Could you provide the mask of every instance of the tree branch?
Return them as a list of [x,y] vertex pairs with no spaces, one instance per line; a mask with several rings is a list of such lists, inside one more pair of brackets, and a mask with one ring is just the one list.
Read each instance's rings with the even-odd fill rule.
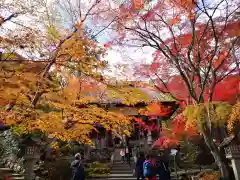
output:
[[12,14],[6,18],[4,20],[4,18],[0,16],[0,26],[4,23],[11,20],[12,19],[18,16],[20,14],[18,13],[14,13]]

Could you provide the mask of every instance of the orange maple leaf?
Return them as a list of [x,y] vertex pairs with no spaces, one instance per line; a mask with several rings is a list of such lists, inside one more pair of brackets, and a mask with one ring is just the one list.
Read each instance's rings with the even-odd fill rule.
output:
[[213,65],[214,67],[218,67],[226,58],[228,56],[228,52],[226,50],[222,50],[220,53],[218,58],[216,59],[214,64]]
[[168,24],[171,26],[176,24],[180,22],[181,18],[180,20],[180,16],[177,16],[172,19],[168,21]]

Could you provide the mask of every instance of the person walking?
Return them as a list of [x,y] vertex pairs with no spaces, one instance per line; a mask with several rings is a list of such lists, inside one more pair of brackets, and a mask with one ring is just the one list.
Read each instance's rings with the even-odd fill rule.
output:
[[80,152],[79,154],[78,152],[75,156],[75,160],[71,163],[72,173],[72,179],[70,180],[85,180],[84,167],[84,165],[81,159],[82,159],[81,156]]
[[125,149],[121,149],[120,152],[121,159],[122,163],[124,162],[125,158]]
[[148,155],[147,154],[146,159],[143,164],[143,174],[146,179],[147,180],[156,180],[156,165],[155,163],[152,155]]
[[144,180],[143,169],[143,165],[145,161],[144,153],[140,152],[142,153],[139,153],[139,157],[137,159],[135,169],[135,174],[137,178],[137,180],[140,180],[140,178],[143,180]]
[[130,152],[128,145],[125,150],[125,154],[126,158],[128,164],[130,165],[130,155],[131,157]]
[[138,158],[140,155],[138,151],[137,152],[137,148],[135,145],[132,151],[134,162],[135,163],[136,163]]

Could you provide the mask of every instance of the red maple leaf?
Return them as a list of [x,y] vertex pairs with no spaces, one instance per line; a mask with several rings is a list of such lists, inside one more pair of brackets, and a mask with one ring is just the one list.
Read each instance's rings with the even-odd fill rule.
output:
[[148,112],[147,115],[150,116],[167,116],[172,112],[171,107],[168,107],[167,105],[167,107],[159,103],[152,103],[148,105],[147,108]]

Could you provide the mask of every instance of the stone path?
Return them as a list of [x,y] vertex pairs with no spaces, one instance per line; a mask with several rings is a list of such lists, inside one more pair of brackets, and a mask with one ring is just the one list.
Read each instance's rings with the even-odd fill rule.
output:
[[[128,164],[120,162],[121,161],[115,161],[113,165],[112,172],[112,174],[106,179],[111,180],[136,180],[136,177],[133,176],[133,173],[134,165],[133,163],[130,167]],[[177,180],[174,178],[172,178],[172,180]]]
[[4,180],[4,177],[1,177],[2,175],[3,174],[8,176],[11,177],[11,180],[24,180],[24,177],[20,174],[15,173],[12,169],[3,167],[1,165],[0,170],[0,180]]
[[[125,163],[121,163],[120,161],[115,161],[113,165],[112,172],[112,174],[106,179],[111,180],[136,180],[136,177],[133,176],[133,173],[134,165],[129,166],[129,165]],[[182,170],[178,171],[178,175],[179,177],[184,174],[192,174],[199,173],[201,169],[190,169],[186,171],[184,170]],[[171,177],[172,175],[172,180],[177,180],[177,178],[175,176],[175,172],[172,172]],[[211,171],[212,169],[205,168],[201,170],[202,171]]]
[[[133,176],[133,171],[134,165],[130,166],[128,164],[120,162],[121,161],[115,161],[113,165],[111,174],[107,177],[99,177],[93,178],[91,179],[98,180],[136,180],[136,177]],[[199,173],[201,169],[190,169],[186,171],[184,170],[180,170],[178,171],[178,175],[179,177],[184,174],[192,174]],[[178,180],[175,176],[175,172],[172,172],[171,177],[172,175],[172,180]],[[210,171],[213,169],[205,168],[201,170],[202,171]]]
[[123,163],[120,161],[115,161],[112,168],[112,172],[110,173],[112,173],[108,178],[108,180],[136,180],[136,177],[133,176],[133,171],[134,167],[132,164],[132,166],[125,163]]

